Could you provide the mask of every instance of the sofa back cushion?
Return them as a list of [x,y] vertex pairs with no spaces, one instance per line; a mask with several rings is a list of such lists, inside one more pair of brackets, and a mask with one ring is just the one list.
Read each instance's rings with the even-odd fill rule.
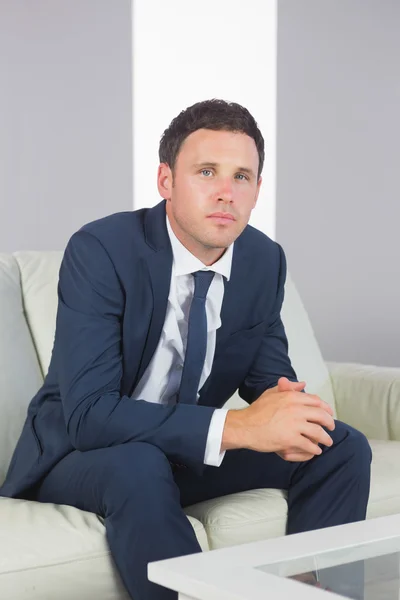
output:
[[12,255],[0,254],[0,485],[4,480],[11,456],[25,420],[27,407],[31,399],[40,387],[43,381],[40,367],[31,334],[25,318],[25,311],[21,291],[20,273],[17,261]]
[[298,379],[306,382],[306,393],[316,394],[332,407],[336,417],[336,410],[334,393],[329,373],[321,352],[308,316],[299,294],[291,277],[288,272],[285,288],[285,297],[281,313],[289,344],[289,355]]
[[36,252],[18,252],[14,255],[19,265],[26,317],[36,349],[43,376],[47,374],[54,342],[57,307],[57,290],[59,271],[63,253],[58,251]]

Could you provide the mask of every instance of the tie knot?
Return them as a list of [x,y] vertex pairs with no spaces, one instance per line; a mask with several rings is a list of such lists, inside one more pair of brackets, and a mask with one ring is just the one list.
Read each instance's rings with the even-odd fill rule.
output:
[[214,275],[214,271],[198,271],[193,273],[195,284],[194,295],[195,297],[204,298],[206,297]]

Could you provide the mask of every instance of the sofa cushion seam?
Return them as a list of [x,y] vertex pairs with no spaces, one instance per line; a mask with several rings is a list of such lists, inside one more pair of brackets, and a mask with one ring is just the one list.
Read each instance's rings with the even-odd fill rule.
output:
[[287,519],[287,515],[283,515],[282,517],[271,520],[271,519],[264,518],[257,520],[237,522],[232,525],[210,525],[204,522],[204,527],[206,530],[211,529],[233,529],[237,527],[241,527],[250,525],[257,524],[264,522],[271,523],[275,523]]
[[104,551],[98,554],[85,557],[75,558],[67,560],[55,562],[49,562],[45,564],[25,567],[13,569],[6,571],[0,571],[0,577],[4,575],[8,575],[14,573],[36,570],[43,569],[50,567],[55,567],[63,565],[68,565],[74,563],[85,562],[91,560],[96,560],[100,558],[106,558],[111,555],[111,551]]

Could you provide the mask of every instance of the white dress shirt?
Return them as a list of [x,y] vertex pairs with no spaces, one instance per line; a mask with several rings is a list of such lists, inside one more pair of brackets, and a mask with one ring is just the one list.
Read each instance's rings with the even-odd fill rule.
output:
[[[229,246],[221,258],[211,266],[206,266],[183,246],[173,232],[167,216],[166,222],[172,248],[173,260],[169,294],[165,320],[159,342],[153,357],[133,393],[131,398],[165,404],[176,404],[180,385],[186,349],[189,312],[194,290],[194,279],[192,273],[202,270],[215,272],[206,298],[207,332],[207,347],[205,361],[199,384],[199,390],[210,375],[214,358],[216,339],[216,331],[221,325],[220,313],[224,294],[224,277],[229,280],[231,272],[233,244]],[[223,431],[227,413],[227,409],[216,409],[213,413],[209,428],[204,459],[204,463],[211,466],[220,466],[225,454],[220,452]]]

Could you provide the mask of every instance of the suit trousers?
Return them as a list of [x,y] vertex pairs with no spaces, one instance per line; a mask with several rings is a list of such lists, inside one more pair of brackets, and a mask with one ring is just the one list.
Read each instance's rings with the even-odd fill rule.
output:
[[371,450],[365,435],[337,420],[336,429],[330,433],[335,443],[329,448],[323,446],[323,453],[306,462],[287,462],[274,453],[261,453],[244,449],[228,451],[220,467],[206,467],[202,475],[195,474],[191,469],[173,468],[164,453],[157,447],[148,443],[136,442],[83,452],[74,451],[57,464],[36,488],[33,500],[71,505],[104,517],[107,538],[114,561],[131,598],[135,600],[176,600],[177,593],[147,581],[147,562],[200,552],[201,550],[193,529],[183,510],[187,506],[210,499],[238,492],[261,488],[272,488],[288,490],[288,510],[287,535],[365,519],[370,485]]

